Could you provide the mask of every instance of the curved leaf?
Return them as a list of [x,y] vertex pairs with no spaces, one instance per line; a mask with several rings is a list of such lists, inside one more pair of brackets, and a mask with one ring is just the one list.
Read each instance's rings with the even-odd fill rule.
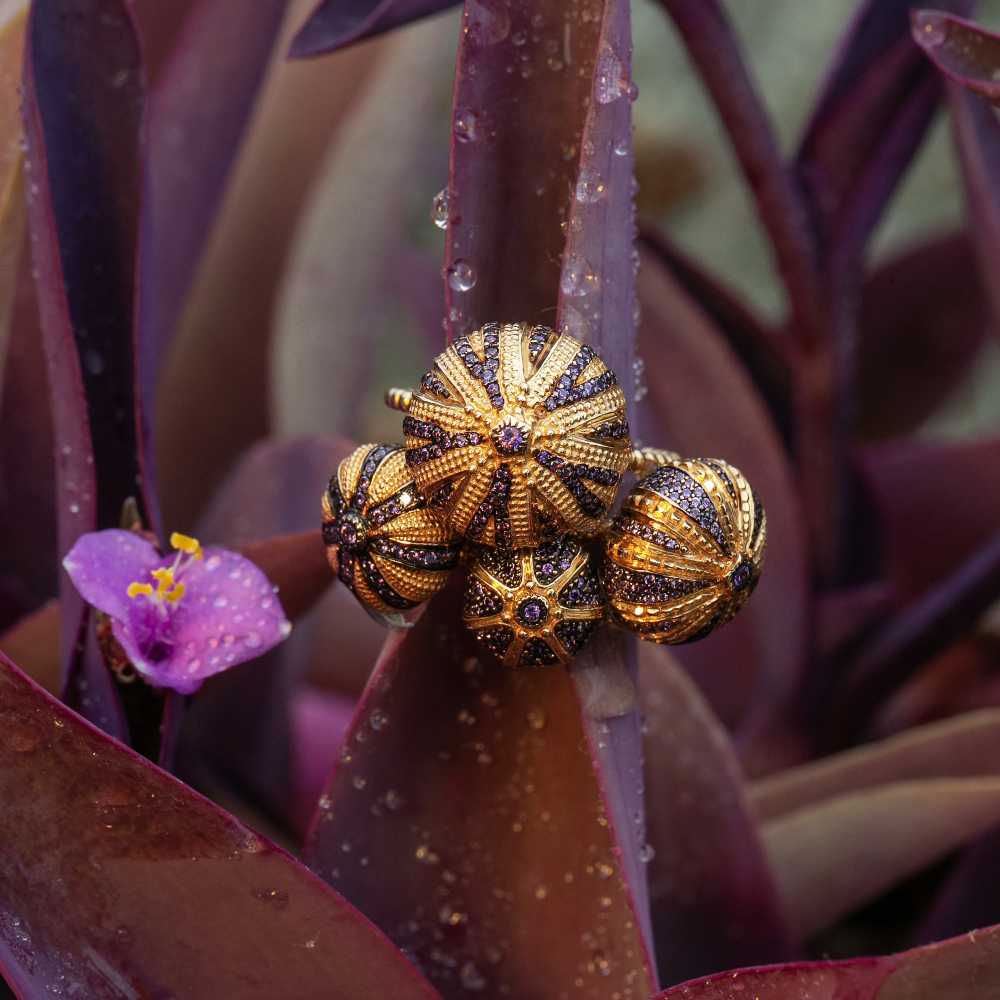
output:
[[1000,127],[987,101],[995,101],[1000,91],[996,76],[1000,63],[1000,38],[970,23],[940,12],[921,11],[914,14],[912,20],[913,37],[948,81],[947,91],[952,114],[952,122],[962,170],[969,224],[976,246],[982,276],[991,301],[995,326],[1000,315],[1000,270],[995,262],[1000,235],[1000,207],[997,196],[997,177],[1000,170]]
[[794,928],[805,937],[819,931],[950,852],[1000,824],[1000,777],[928,779],[896,782],[831,798],[779,817],[764,825],[762,838]]
[[745,996],[759,1000],[940,1000],[983,1000],[1000,990],[1000,928],[990,927],[948,941],[881,958],[862,958],[839,962],[802,963],[765,969],[749,969],[726,973],[664,991],[655,1000],[742,1000]]
[[994,103],[1000,102],[1000,85],[995,74],[1000,66],[1000,36],[964,19],[941,11],[918,10],[911,13],[912,37],[940,71],[963,88],[979,95]]
[[285,7],[285,0],[257,0],[240,16],[238,41],[234,45],[232,5],[222,0],[202,0],[186,17],[149,100],[145,124],[142,175],[142,213],[138,239],[136,324],[139,349],[137,374],[143,417],[141,428],[144,448],[151,448],[155,394],[166,351],[172,339],[264,74]]
[[511,671],[481,653],[455,620],[458,589],[452,586],[436,598],[411,630],[390,636],[360,704],[318,812],[308,846],[309,863],[411,955],[444,996],[532,997],[579,989],[583,996],[606,998],[627,987],[640,997],[653,989],[634,913],[570,676],[565,670]]
[[763,779],[750,785],[749,800],[754,813],[761,821],[768,821],[839,796],[855,793],[889,783],[934,778],[966,778],[978,776],[1000,776],[1000,709],[986,709],[913,729],[905,733],[876,743],[864,745]]
[[[466,6],[455,81],[448,201],[445,282],[448,335],[455,337],[489,320],[553,323],[591,343],[617,372],[629,398],[635,331],[634,296],[631,119],[631,44],[629,4],[624,0],[604,0],[591,8],[569,7],[556,0],[543,0],[530,8],[478,2]],[[584,725],[628,890],[633,893],[637,925],[628,930],[637,969],[645,960],[649,924],[644,870],[638,859],[635,814],[641,815],[641,739],[637,714],[623,705],[621,713],[599,721],[586,717]],[[580,698],[587,701],[594,678],[611,688],[634,670],[634,649],[623,636],[605,644],[602,662],[593,651],[581,658],[590,668],[574,672]]]
[[862,287],[857,374],[857,430],[866,437],[886,437],[913,430],[956,390],[975,362],[990,324],[989,309],[982,283],[978,276],[973,245],[967,234],[959,232],[916,246],[874,269]]
[[750,375],[756,387],[768,405],[773,420],[790,447],[792,432],[792,360],[784,343],[749,307],[734,290],[726,287],[714,276],[705,271],[661,231],[645,226],[641,233],[643,248],[660,260],[692,301],[696,303],[714,324]]
[[790,301],[795,332],[807,343],[822,336],[820,308],[821,296],[818,250],[809,207],[783,158],[765,108],[756,90],[722,5],[715,0],[661,0],[683,38],[688,51],[716,105],[756,202],[761,221],[768,233]]
[[968,633],[1000,595],[1000,535],[998,531],[955,572],[929,589],[909,607],[905,608],[869,639],[853,659],[848,658],[838,672],[837,689],[827,703],[824,737],[847,741],[865,730],[875,706],[928,661]]
[[[415,191],[424,190],[427,206],[445,168],[442,149],[428,153],[428,132],[441,123],[441,103],[446,97],[451,66],[440,54],[452,42],[454,24],[426,24],[386,41],[384,55],[371,72],[370,84],[348,111],[328,151],[294,239],[288,270],[278,301],[274,356],[274,421],[282,434],[315,433],[320,428],[353,437],[360,432],[374,373],[392,365],[386,343],[400,319],[387,306],[387,291],[396,279],[388,274],[401,245],[411,242],[406,229]],[[413,360],[415,379],[424,361]],[[441,297],[437,287],[437,310],[440,323]]]
[[4,8],[0,28],[0,402],[2,398],[5,366],[20,257],[23,249],[25,222],[24,160],[21,147],[22,131],[18,101],[27,14],[27,0]]
[[[390,30],[451,6],[459,0],[345,0],[322,0],[296,35],[289,52],[290,58],[305,58],[318,56]],[[489,0],[482,5],[488,8]]]
[[707,315],[692,302],[669,273],[653,259],[646,256],[640,278],[643,308],[641,351],[649,361],[646,374],[657,444],[688,454],[724,457],[743,470],[760,496],[770,523],[781,528],[772,534],[760,584],[742,615],[703,643],[678,648],[678,657],[700,682],[717,712],[727,722],[739,723],[743,737],[766,735],[767,724],[796,689],[804,663],[810,608],[807,561],[801,511],[794,480],[780,440],[761,399]]
[[388,996],[429,1000],[435,994],[397,951],[357,913],[295,861],[201,797],[97,731],[30,682],[6,659],[0,656],[0,794],[5,804],[0,823],[0,962],[5,977],[23,997],[40,997],[65,988],[96,999],[175,994],[193,1000],[238,994],[244,998]]
[[[293,239],[319,178],[326,148],[381,62],[381,46],[372,46],[308,64],[288,62],[281,57],[306,0],[290,2],[237,152],[223,151],[233,161],[213,221],[159,376],[156,416],[157,455],[164,469],[177,470],[161,484],[161,502],[170,523],[192,525],[242,454],[272,428],[274,348],[281,348],[286,332],[276,320],[280,289],[286,277]],[[316,347],[309,347],[317,366],[332,377]],[[325,433],[336,428],[324,422],[312,428]],[[244,64],[240,74],[247,84],[252,67]],[[234,405],[236,400],[260,400],[260,405]],[[326,276],[316,280],[322,287],[333,281]],[[245,90],[238,100],[249,100]]]
[[[852,271],[866,240],[925,133],[940,94],[940,85],[912,44],[908,16],[915,0],[865,0],[849,27],[801,141],[796,161],[799,177],[810,198],[827,251],[836,250],[841,266]],[[970,9],[970,0],[942,0],[943,7],[960,12]]]
[[949,575],[976,553],[997,527],[997,512],[1000,508],[1000,437],[958,442],[915,441],[866,446],[858,454],[860,470],[883,527],[885,574],[898,591],[901,602],[907,601]]
[[[138,42],[123,0],[46,0],[31,7],[24,73],[24,120],[30,172],[29,222],[53,412],[58,491],[59,552],[66,552],[83,531],[116,526],[124,499],[136,495],[147,522],[156,523],[156,505],[149,488],[149,456],[141,450],[132,322],[136,274],[134,258],[139,204],[139,131],[145,90]],[[120,711],[102,667],[89,656],[82,640],[86,621],[83,605],[65,576],[62,580],[63,651],[68,679],[85,681],[90,690],[69,692],[81,709],[121,735]],[[77,668],[82,663],[87,676],[79,678]]]
[[19,621],[0,635],[0,649],[11,660],[18,663],[29,677],[51,694],[58,695],[61,687],[61,678],[59,641],[60,625],[60,610],[58,601],[53,600]]
[[788,958],[791,946],[789,930],[756,826],[745,799],[740,768],[726,733],[666,649],[645,644],[640,650],[641,702],[645,720],[644,746],[647,770],[648,837],[655,852],[648,864],[658,965],[664,981],[677,982],[723,968]]

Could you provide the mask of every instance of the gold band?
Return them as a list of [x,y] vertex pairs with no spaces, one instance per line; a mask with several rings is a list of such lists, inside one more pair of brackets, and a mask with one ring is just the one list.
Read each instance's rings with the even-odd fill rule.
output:
[[629,466],[630,470],[640,475],[645,474],[660,466],[682,461],[677,453],[663,449],[648,447],[632,449]]
[[403,412],[407,412],[411,406],[413,398],[413,392],[407,389],[391,388],[385,392],[385,403],[389,408]]

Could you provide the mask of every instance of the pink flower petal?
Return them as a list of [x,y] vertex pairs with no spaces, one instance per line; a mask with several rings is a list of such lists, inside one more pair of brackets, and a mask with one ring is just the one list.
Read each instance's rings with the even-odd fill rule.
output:
[[267,652],[289,634],[291,627],[267,577],[256,565],[236,553],[214,548],[205,550],[204,559],[188,565],[177,578],[185,585],[185,595],[164,618],[148,601],[132,602],[126,619],[115,622],[114,633],[137,669],[153,683],[184,693],[194,692],[206,678]]
[[127,596],[128,587],[133,581],[149,582],[150,572],[164,561],[153,545],[133,532],[115,529],[84,534],[78,539],[63,561],[63,566],[80,595],[91,605],[115,619],[126,619],[131,613],[136,603]]

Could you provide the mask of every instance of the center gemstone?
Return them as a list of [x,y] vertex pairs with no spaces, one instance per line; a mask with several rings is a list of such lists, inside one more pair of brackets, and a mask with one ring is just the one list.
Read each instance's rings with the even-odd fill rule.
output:
[[518,606],[515,612],[518,621],[527,628],[540,628],[549,618],[549,609],[547,604],[542,598],[533,597],[524,600]]
[[526,430],[514,424],[503,424],[494,430],[492,437],[495,446],[500,453],[507,455],[512,455],[522,453],[526,450],[528,443],[528,434]]

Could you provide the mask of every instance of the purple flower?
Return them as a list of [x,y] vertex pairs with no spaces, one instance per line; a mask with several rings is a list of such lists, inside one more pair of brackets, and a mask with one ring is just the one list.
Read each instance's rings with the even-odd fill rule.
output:
[[177,552],[165,557],[146,539],[126,530],[108,530],[82,535],[62,563],[83,599],[111,618],[113,635],[136,670],[151,684],[188,694],[198,689],[205,678],[266,652],[289,635],[291,627],[267,577],[256,565],[236,553],[220,548],[203,549],[196,539],[175,532],[169,540]]

